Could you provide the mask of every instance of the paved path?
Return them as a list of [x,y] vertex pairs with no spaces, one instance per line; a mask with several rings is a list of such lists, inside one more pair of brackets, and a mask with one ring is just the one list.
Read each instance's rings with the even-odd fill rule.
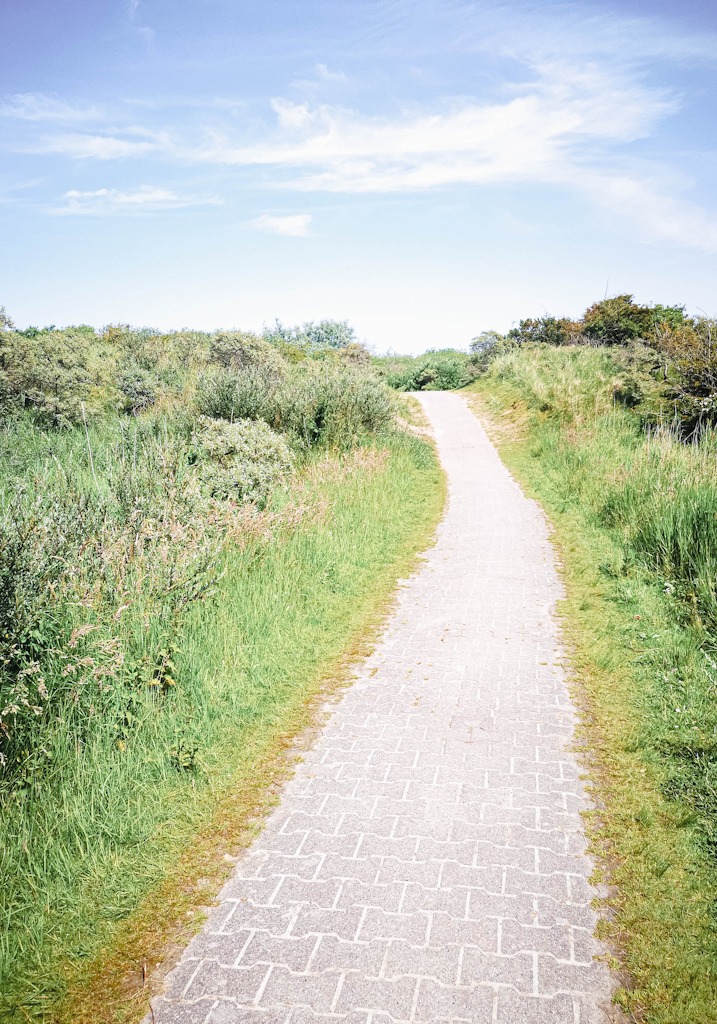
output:
[[422,396],[450,482],[450,503],[434,549],[400,592],[399,603],[374,654],[364,661],[284,793],[281,803],[221,894],[203,932],[192,941],[154,1006],[155,1024],[327,1024],[457,1021],[475,1024],[604,1024],[611,1019],[609,972],[591,959],[599,950],[592,936],[595,920],[579,811],[586,803],[570,743],[575,719],[560,668],[556,624],[550,612],[560,591],[545,523],[536,505],[523,496],[460,396],[431,392]]

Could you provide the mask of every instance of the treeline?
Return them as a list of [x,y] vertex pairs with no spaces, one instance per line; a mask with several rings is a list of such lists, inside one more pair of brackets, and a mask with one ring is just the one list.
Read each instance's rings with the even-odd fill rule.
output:
[[526,345],[570,346],[579,345],[610,347],[613,351],[613,360],[620,371],[620,384],[614,396],[626,404],[635,406],[649,423],[671,421],[688,437],[703,426],[717,422],[717,321],[706,316],[689,316],[682,305],[643,305],[636,303],[632,294],[621,294],[593,303],[578,320],[547,315],[523,320],[504,335],[494,331],[484,331],[470,343],[471,365],[476,372],[483,372],[497,356]]

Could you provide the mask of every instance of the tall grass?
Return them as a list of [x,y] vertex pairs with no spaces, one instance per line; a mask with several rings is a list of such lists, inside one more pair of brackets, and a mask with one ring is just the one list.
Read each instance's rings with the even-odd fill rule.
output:
[[217,556],[212,593],[187,610],[173,645],[170,683],[149,693],[143,686],[122,689],[122,700],[91,717],[94,726],[81,737],[63,709],[48,732],[50,770],[43,770],[41,785],[20,787],[4,802],[0,839],[3,885],[0,900],[0,1015],[6,1020],[53,1020],[66,993],[67,977],[77,975],[81,963],[110,942],[115,928],[172,869],[173,862],[211,815],[220,794],[244,771],[260,736],[291,721],[291,711],[314,691],[323,671],[365,626],[418,547],[425,543],[441,505],[440,473],[430,446],[408,435],[392,434],[341,457],[325,454],[313,457],[291,490],[278,495],[263,513],[249,512],[229,524],[233,540]]
[[[164,336],[117,327],[96,335],[89,327],[31,334],[0,330],[0,877],[0,1018],[11,1020],[79,1020],[78,979],[91,986],[128,919],[138,918],[160,885],[174,907],[173,866],[209,827],[234,779],[239,790],[261,800],[250,759],[263,750],[265,789],[273,779],[272,736],[300,728],[303,709],[329,667],[365,628],[413,553],[425,543],[442,501],[441,478],[430,446],[394,429],[395,399],[366,362],[365,353],[315,345],[305,351],[242,332]],[[137,945],[149,943],[146,927],[131,932]],[[163,934],[153,938],[154,957],[162,956]]]
[[547,508],[557,529],[568,586],[566,631],[575,648],[579,698],[583,701],[601,808],[595,832],[600,852],[609,852],[614,918],[607,930],[632,978],[620,1000],[639,1019],[655,1024],[717,1021],[717,918],[714,905],[717,865],[717,527],[716,432],[706,429],[689,444],[669,423],[648,428],[634,411],[622,405],[624,365],[618,355],[602,349],[526,347],[497,357],[476,387],[492,416],[507,459]]

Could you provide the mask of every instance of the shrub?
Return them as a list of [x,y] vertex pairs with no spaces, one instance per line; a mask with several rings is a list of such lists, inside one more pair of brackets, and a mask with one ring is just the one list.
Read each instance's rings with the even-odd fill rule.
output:
[[83,404],[89,401],[93,386],[102,382],[99,374],[93,372],[90,366],[91,350],[88,335],[80,330],[39,332],[32,338],[16,332],[0,332],[0,407],[16,406],[31,408],[41,421],[49,425],[64,426],[82,419]]
[[647,338],[651,336],[654,325],[654,313],[649,307],[636,304],[632,294],[621,294],[595,303],[585,311],[582,322],[582,329],[585,337],[596,343],[607,345],[623,344],[637,338]]
[[197,409],[202,415],[231,421],[241,419],[262,419],[269,415],[271,397],[277,386],[275,378],[261,367],[254,367],[241,371],[232,368],[216,367],[198,376],[195,401]]
[[274,327],[263,331],[263,339],[274,345],[285,346],[303,351],[339,350],[356,343],[356,332],[347,321],[327,320],[315,322],[307,322],[300,326],[288,327],[276,320]]
[[683,432],[690,434],[704,425],[717,423],[717,321],[705,317],[694,320],[686,320],[673,326],[668,322],[664,322],[656,328],[654,346],[664,359],[665,395]]
[[210,340],[209,361],[215,365],[200,376],[197,385],[196,406],[204,416],[229,420],[266,418],[273,393],[288,372],[289,364],[277,350],[263,338],[247,332],[218,333]]
[[249,332],[222,332],[211,338],[209,353],[210,361],[226,369],[241,371],[260,368],[267,380],[273,379],[278,382],[285,375],[287,367],[286,362],[277,350],[265,339]]
[[430,350],[422,356],[391,356],[377,359],[376,363],[388,386],[399,391],[440,390],[452,390],[468,384],[475,374],[468,354],[452,349],[443,350]]
[[484,373],[494,358],[516,346],[518,342],[493,330],[486,330],[472,340],[469,347],[470,355],[470,365],[475,373]]
[[355,443],[362,435],[379,432],[389,427],[393,421],[394,411],[390,396],[382,382],[373,374],[349,365],[317,364],[310,361],[298,366],[276,391],[272,400],[270,422],[280,430],[290,432],[306,447],[321,443],[346,447]]
[[327,348],[332,349],[342,349],[356,342],[356,334],[354,329],[349,325],[348,321],[323,320],[318,322],[309,322],[304,324],[301,329],[302,333],[307,339],[310,346],[317,349]]
[[194,448],[197,458],[196,469],[201,486],[211,497],[241,501],[251,501],[263,505],[272,491],[287,480],[293,468],[293,456],[287,442],[265,423],[245,419],[230,423],[222,420],[203,418],[194,436]]
[[340,350],[340,358],[344,363],[360,366],[368,366],[371,360],[371,356],[367,348],[361,344],[356,342],[352,342]]
[[117,386],[122,396],[122,407],[124,411],[134,414],[144,411],[155,403],[157,399],[157,379],[147,370],[134,363],[130,363],[117,377]]
[[547,315],[539,318],[529,318],[520,321],[518,328],[512,328],[508,333],[507,337],[518,344],[531,343],[558,345],[564,345],[572,343],[579,338],[580,326],[567,319]]

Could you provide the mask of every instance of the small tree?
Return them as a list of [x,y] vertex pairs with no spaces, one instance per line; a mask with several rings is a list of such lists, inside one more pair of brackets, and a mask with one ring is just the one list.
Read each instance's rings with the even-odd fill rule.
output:
[[518,328],[512,328],[508,333],[508,337],[520,344],[528,342],[552,345],[563,345],[570,344],[578,332],[574,323],[566,318],[561,318],[548,315],[538,318],[529,318],[520,321]]
[[356,332],[346,321],[322,320],[318,322],[308,322],[302,325],[301,332],[307,339],[311,347],[319,349],[342,349],[356,342]]
[[701,425],[717,423],[717,321],[703,317],[695,320],[686,320],[673,326],[666,322],[656,329],[654,345],[665,359],[666,396],[673,404],[673,409],[685,433],[691,433]]
[[582,328],[585,336],[598,344],[609,345],[624,344],[636,338],[649,338],[654,330],[655,319],[653,310],[649,307],[640,305],[634,302],[634,295],[626,293],[608,298],[594,304],[587,309],[582,319]]
[[13,330],[15,326],[14,322],[8,313],[4,305],[0,307],[0,330]]
[[482,332],[471,341],[469,346],[471,366],[478,372],[484,372],[493,358],[506,348],[506,344],[510,345],[505,336],[494,330],[487,330]]

